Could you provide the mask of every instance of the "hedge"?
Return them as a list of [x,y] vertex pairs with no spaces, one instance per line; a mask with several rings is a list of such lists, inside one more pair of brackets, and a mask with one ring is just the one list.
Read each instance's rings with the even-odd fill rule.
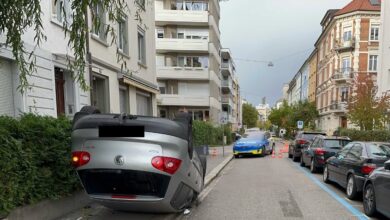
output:
[[26,114],[19,119],[4,116],[0,116],[0,191],[0,216],[3,216],[15,207],[34,203],[48,198],[53,199],[59,198],[68,195],[81,187],[75,172],[70,163],[71,145],[70,146],[71,128],[71,122],[66,118],[54,119],[56,118],[38,116],[30,114]]
[[233,140],[231,126],[229,125],[220,126],[216,126],[209,122],[199,121],[194,121],[193,124],[193,136],[194,144],[195,146],[210,145],[222,145],[222,140],[223,132],[225,133],[224,134],[227,138],[227,144],[231,144]]
[[366,131],[362,131],[354,129],[343,129],[341,130],[340,131],[340,135],[343,136],[347,136],[352,139],[350,140],[357,141],[371,141],[386,142],[390,142],[390,131],[386,130],[380,130]]

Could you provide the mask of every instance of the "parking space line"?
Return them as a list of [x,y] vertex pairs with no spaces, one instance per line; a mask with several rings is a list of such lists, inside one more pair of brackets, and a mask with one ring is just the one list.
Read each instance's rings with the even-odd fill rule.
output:
[[344,199],[338,195],[324,184],[324,183],[321,182],[310,173],[309,172],[298,165],[294,163],[293,162],[294,166],[295,166],[300,170],[308,177],[317,185],[326,192],[337,201],[342,205],[355,216],[359,219],[362,220],[368,220],[371,218],[368,218],[365,214],[361,212],[352,205],[349,203]]

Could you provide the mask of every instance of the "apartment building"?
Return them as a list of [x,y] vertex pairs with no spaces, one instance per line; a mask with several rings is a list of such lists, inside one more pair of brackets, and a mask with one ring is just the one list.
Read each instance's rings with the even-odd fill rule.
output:
[[[179,111],[184,111],[192,113],[194,119],[199,120],[208,120],[219,124],[222,113],[221,96],[221,77],[220,68],[221,64],[220,51],[220,33],[219,28],[220,12],[219,1],[215,0],[202,0],[198,1],[182,0],[155,0],[156,50],[157,79],[161,94],[158,97],[158,106],[159,116],[171,118]],[[224,90],[229,85],[231,89],[234,80],[230,79],[224,82]]]
[[308,97],[308,101],[314,103],[315,103],[316,97],[316,92],[317,74],[317,52],[318,51],[314,50],[309,57],[307,61],[309,66],[309,77]]
[[347,111],[346,104],[349,96],[352,92],[351,83],[356,74],[371,74],[375,77],[378,70],[378,55],[380,19],[380,1],[374,0],[354,0],[343,8],[339,10],[329,10],[325,15],[321,22],[322,28],[322,33],[317,41],[315,45],[318,52],[317,59],[317,89],[316,94],[317,105],[320,115],[317,127],[331,135],[339,126],[344,128],[353,126],[348,121],[346,115]]
[[390,89],[390,32],[390,2],[386,1],[382,1],[381,9],[381,17],[380,36],[379,38],[380,44],[378,74],[378,94],[381,95],[384,93],[388,93]]
[[302,96],[303,92],[302,87],[302,74],[299,70],[294,76],[294,78],[290,81],[287,93],[288,95],[288,104],[291,105],[292,105],[302,100]]
[[269,104],[260,104],[256,106],[256,109],[258,112],[259,121],[264,122],[266,122],[267,121],[269,116],[271,112],[271,108],[270,108]]
[[[142,19],[142,24],[129,15],[118,24],[110,24],[117,28],[118,45],[110,45],[112,38],[104,33],[104,27],[108,22],[108,15],[98,6],[92,9],[98,14],[102,25],[98,28],[92,28],[90,36],[90,49],[92,56],[92,73],[85,72],[86,82],[90,82],[91,91],[83,91],[78,84],[72,78],[72,73],[69,69],[67,57],[73,58],[72,50],[67,45],[68,39],[64,37],[63,27],[64,17],[61,4],[69,17],[70,13],[70,0],[50,0],[41,2],[42,14],[42,23],[48,40],[43,42],[40,48],[36,48],[34,55],[37,60],[37,72],[27,77],[30,86],[24,94],[20,94],[17,90],[19,83],[19,71],[9,48],[1,48],[0,59],[0,115],[17,116],[25,112],[31,112],[55,117],[59,115],[64,115],[71,117],[85,105],[93,105],[97,107],[103,112],[110,112],[114,113],[123,112],[142,115],[157,115],[156,95],[158,88],[155,73],[154,15],[153,4],[145,4],[145,1],[127,1],[131,11],[141,8],[140,15]],[[27,50],[31,51],[34,47],[34,32],[30,29],[23,37]],[[131,74],[122,72],[121,65],[117,60],[117,49],[123,55]],[[0,40],[4,42],[4,36],[0,35]],[[89,26],[92,27],[92,21],[89,19]],[[88,17],[91,18],[91,10]]]

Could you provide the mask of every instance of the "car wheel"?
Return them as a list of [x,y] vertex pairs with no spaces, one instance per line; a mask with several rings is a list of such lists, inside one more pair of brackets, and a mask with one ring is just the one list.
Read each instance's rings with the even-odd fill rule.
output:
[[306,166],[304,160],[303,161],[303,156],[301,156],[300,162],[300,166],[303,167],[305,167]]
[[357,194],[357,188],[355,178],[353,174],[350,174],[347,179],[347,187],[346,189],[347,197],[352,200],[356,198]]
[[374,188],[372,184],[370,183],[368,183],[364,190],[363,195],[363,203],[364,211],[367,216],[372,217],[376,214],[376,200]]
[[316,173],[317,171],[317,169],[315,165],[314,159],[311,160],[310,169],[311,173]]
[[99,109],[93,106],[85,106],[83,107],[82,107],[80,111],[75,114],[73,118],[73,125],[80,119],[85,116],[93,114],[99,114],[101,113]]
[[182,112],[181,112],[177,114],[174,120],[175,121],[182,123],[187,131],[188,150],[188,154],[191,160],[193,156],[193,141],[192,126],[193,122],[192,117],[190,114]]
[[323,176],[323,181],[326,183],[330,183],[329,174],[328,166],[326,164],[324,169]]
[[203,180],[204,180],[206,175],[207,169],[207,160],[206,156],[201,156],[199,157],[203,168]]
[[239,157],[239,155],[234,155],[234,158],[238,159]]
[[300,158],[295,156],[293,156],[293,160],[294,162],[298,162]]
[[293,156],[290,154],[288,154],[288,158],[292,158]]
[[262,151],[262,155],[260,156],[265,157],[266,155],[266,148],[267,147],[263,146]]

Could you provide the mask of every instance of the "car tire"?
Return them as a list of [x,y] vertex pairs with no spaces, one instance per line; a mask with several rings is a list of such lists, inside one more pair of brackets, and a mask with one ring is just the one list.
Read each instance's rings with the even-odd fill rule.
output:
[[301,159],[299,157],[293,156],[293,161],[295,162],[297,162]]
[[323,176],[323,181],[326,183],[330,183],[329,174],[328,166],[326,164],[324,169]]
[[311,173],[317,173],[318,170],[316,166],[315,167],[315,163],[314,159],[312,159],[310,165],[310,169]]
[[368,183],[364,189],[363,196],[363,205],[365,214],[370,217],[374,217],[376,213],[376,202],[375,191],[372,183]]
[[193,139],[192,126],[193,122],[192,117],[190,114],[184,112],[180,112],[176,114],[174,121],[184,124],[185,128],[186,130],[187,128],[187,134],[188,150],[188,154],[190,159],[194,158],[193,157],[193,150],[194,152],[193,143]]
[[207,169],[207,157],[205,156],[201,156],[199,157],[203,168],[203,180],[204,180],[206,175]]
[[99,109],[93,106],[85,106],[81,108],[80,111],[75,114],[73,118],[73,125],[80,119],[85,116],[93,114],[99,114],[101,113]]
[[264,157],[266,157],[267,153],[266,152],[266,148],[264,145],[262,148],[262,152],[261,156]]
[[358,193],[357,190],[356,182],[355,178],[353,174],[349,174],[351,175],[348,175],[347,182],[346,193],[348,198],[352,200],[356,199]]
[[288,154],[288,158],[290,158],[290,159],[294,157],[290,154]]
[[239,155],[234,155],[234,158],[238,159],[239,157]]
[[305,167],[306,165],[304,161],[303,160],[303,156],[301,156],[300,161],[300,165],[301,167]]

